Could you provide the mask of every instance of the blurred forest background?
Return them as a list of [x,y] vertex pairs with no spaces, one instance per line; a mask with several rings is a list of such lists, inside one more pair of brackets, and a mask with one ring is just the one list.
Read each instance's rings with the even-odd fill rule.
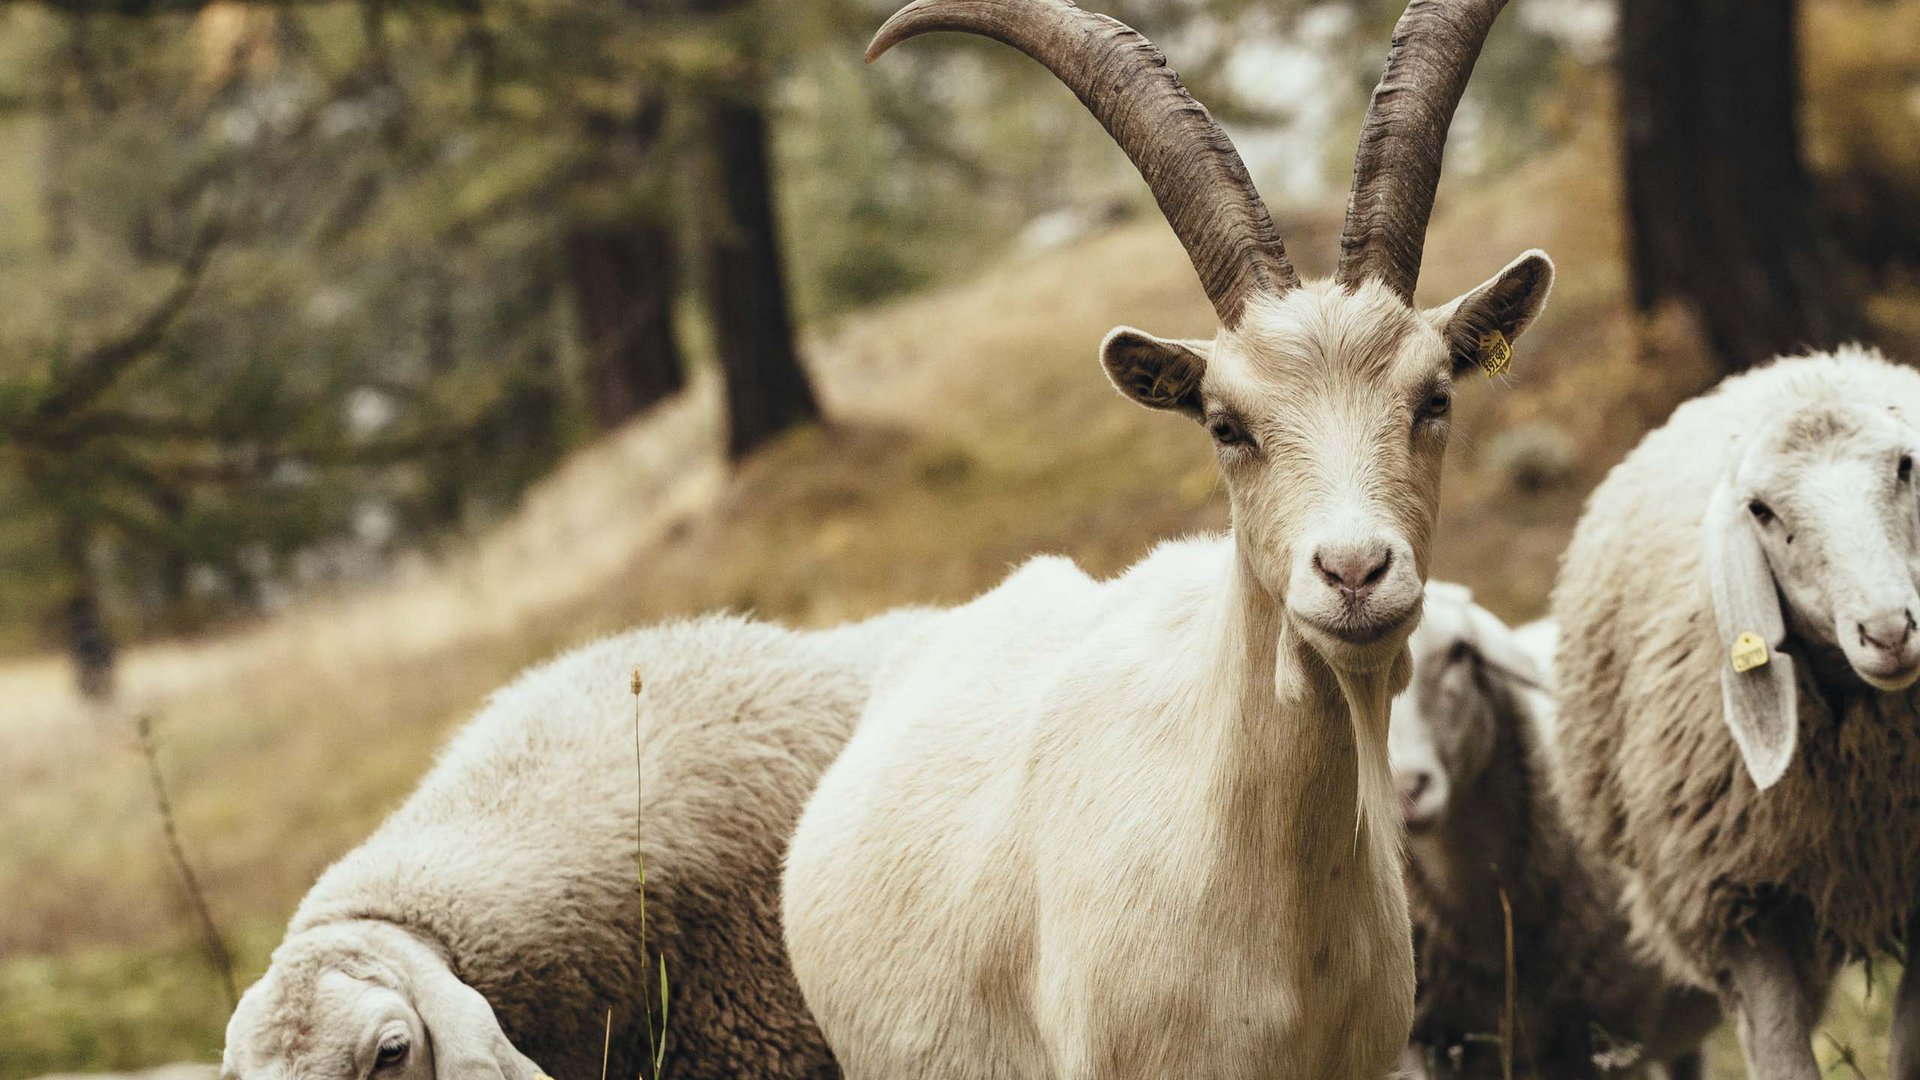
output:
[[[0,1079],[217,1057],[228,994],[195,926],[200,902],[224,931],[241,985],[256,975],[304,888],[402,798],[448,730],[516,669],[600,632],[717,606],[818,625],[901,603],[961,601],[1030,553],[1062,550],[1096,573],[1125,567],[1159,537],[1225,524],[1206,440],[1114,396],[1094,366],[1099,336],[1122,320],[1170,335],[1208,333],[1212,318],[1182,254],[1122,155],[1051,77],[1003,48],[934,39],[865,68],[859,54],[893,0],[47,0],[0,7]],[[1584,494],[1648,426],[1724,373],[1779,351],[1860,337],[1920,359],[1920,0],[1516,0],[1494,34],[1454,129],[1421,291],[1430,302],[1464,291],[1530,245],[1557,257],[1562,283],[1507,379],[1464,394],[1435,568],[1508,617],[1537,615]],[[1357,124],[1400,5],[1391,0],[1100,0],[1154,38],[1236,137],[1303,272],[1330,270]],[[1838,989],[1822,1060],[1879,1076],[1890,973],[1881,968]],[[177,835],[206,895],[182,887],[148,781],[150,766],[167,777]],[[1737,1076],[1737,1055],[1722,1037],[1714,1068]]]

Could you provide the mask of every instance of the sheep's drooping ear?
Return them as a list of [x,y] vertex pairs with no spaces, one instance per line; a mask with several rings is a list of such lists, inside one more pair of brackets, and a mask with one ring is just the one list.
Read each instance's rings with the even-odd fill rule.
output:
[[1755,785],[1764,792],[1780,779],[1792,759],[1797,739],[1797,692],[1794,661],[1779,649],[1786,633],[1775,582],[1767,558],[1745,509],[1728,479],[1721,482],[1710,499],[1702,526],[1702,553],[1709,580],[1720,647],[1718,662],[1725,720]]
[[486,997],[456,977],[441,961],[420,959],[410,965],[413,1004],[431,1038],[434,1057],[435,1080],[544,1080],[543,1071],[514,1047],[503,1032]]
[[1453,301],[1428,313],[1447,341],[1453,355],[1453,368],[1455,375],[1476,367],[1490,375],[1503,374],[1511,360],[1511,345],[1544,308],[1554,277],[1553,264],[1543,251],[1531,250],[1520,256],[1493,278]]
[[1523,647],[1513,630],[1491,613],[1475,605],[1468,609],[1468,631],[1466,640],[1482,658],[1490,669],[1507,682],[1511,690],[1545,690],[1548,685],[1548,673],[1541,670],[1537,659]]
[[1111,332],[1102,344],[1101,359],[1109,378],[1121,393],[1148,408],[1177,410],[1199,419],[1203,411],[1200,388],[1206,368],[1205,344],[1162,339],[1128,327],[1120,327]]

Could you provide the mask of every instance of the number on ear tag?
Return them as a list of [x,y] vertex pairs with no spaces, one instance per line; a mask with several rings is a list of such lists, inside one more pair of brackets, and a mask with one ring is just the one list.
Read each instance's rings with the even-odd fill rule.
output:
[[1495,329],[1482,335],[1479,341],[1479,362],[1488,379],[1505,373],[1510,366],[1513,354],[1510,342],[1501,330]]
[[1736,639],[1731,650],[1731,665],[1736,672],[1743,673],[1763,666],[1769,663],[1770,657],[1766,643],[1758,634],[1748,631],[1740,634]]

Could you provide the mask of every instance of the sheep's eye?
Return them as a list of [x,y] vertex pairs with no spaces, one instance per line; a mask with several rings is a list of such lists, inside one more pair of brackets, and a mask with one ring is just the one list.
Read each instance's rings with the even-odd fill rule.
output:
[[1768,524],[1776,518],[1773,512],[1763,501],[1756,499],[1750,501],[1748,505],[1749,512],[1760,524]]
[[1225,416],[1217,416],[1209,421],[1209,431],[1218,444],[1225,446],[1250,445],[1252,441],[1245,429],[1233,418]]
[[1912,455],[1904,454],[1898,459],[1897,470],[1897,478],[1900,483],[1907,483],[1911,478],[1913,466]]
[[376,1067],[382,1069],[395,1067],[406,1059],[409,1049],[409,1043],[403,1038],[393,1038],[381,1043],[377,1052]]

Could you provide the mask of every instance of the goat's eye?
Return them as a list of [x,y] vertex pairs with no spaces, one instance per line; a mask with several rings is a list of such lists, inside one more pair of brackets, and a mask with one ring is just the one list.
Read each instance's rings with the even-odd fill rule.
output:
[[384,1069],[395,1067],[405,1060],[409,1051],[409,1043],[404,1037],[386,1039],[377,1047],[376,1068]]
[[1446,416],[1451,411],[1452,395],[1450,390],[1442,388],[1436,388],[1424,401],[1421,408],[1421,416],[1425,419],[1436,419]]
[[1897,468],[1897,482],[1906,483],[1912,478],[1913,460],[1911,454],[1904,454],[1898,459]]
[[1241,424],[1233,418],[1225,416],[1217,416],[1208,423],[1210,433],[1217,443],[1224,446],[1250,445],[1252,440]]
[[1756,499],[1749,501],[1748,510],[1755,520],[1764,525],[1773,521],[1776,517],[1770,507],[1761,500]]

